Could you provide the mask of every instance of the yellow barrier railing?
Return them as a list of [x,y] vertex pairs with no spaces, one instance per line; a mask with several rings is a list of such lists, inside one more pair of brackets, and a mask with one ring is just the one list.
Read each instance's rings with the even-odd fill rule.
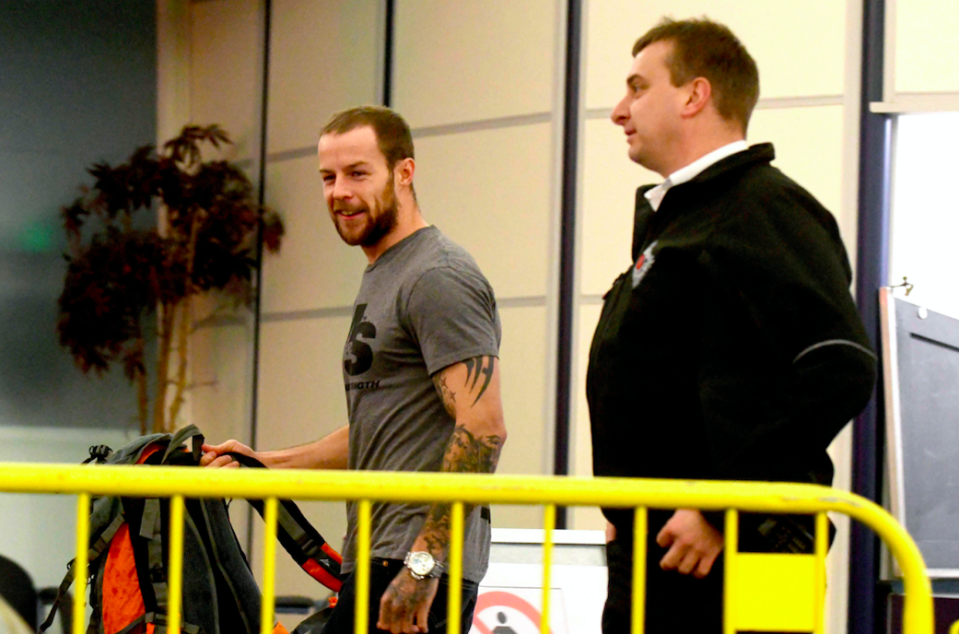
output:
[[[89,535],[88,509],[91,494],[172,498],[168,620],[170,634],[179,633],[182,565],[182,524],[184,496],[266,499],[266,526],[261,633],[272,632],[277,499],[359,501],[355,631],[366,632],[369,583],[371,501],[402,502],[453,502],[448,631],[459,631],[463,504],[516,504],[545,506],[544,567],[542,633],[548,634],[551,549],[556,505],[636,508],[634,572],[633,632],[642,632],[646,508],[699,508],[705,510],[727,510],[726,544],[736,544],[737,511],[816,514],[816,562],[809,565],[803,560],[775,560],[800,576],[809,573],[815,582],[808,590],[814,613],[812,631],[822,632],[821,590],[825,587],[823,559],[826,551],[826,512],[842,513],[867,525],[884,541],[903,572],[905,595],[903,634],[933,634],[931,587],[920,552],[905,530],[880,506],[853,494],[825,487],[798,484],[492,475],[280,470],[216,470],[175,467],[85,466],[16,463],[0,465],[0,492],[78,494],[73,634],[82,634]],[[748,569],[763,574],[768,563],[728,546],[726,556],[727,581]],[[724,624],[730,633],[740,601],[733,592],[726,592]]]

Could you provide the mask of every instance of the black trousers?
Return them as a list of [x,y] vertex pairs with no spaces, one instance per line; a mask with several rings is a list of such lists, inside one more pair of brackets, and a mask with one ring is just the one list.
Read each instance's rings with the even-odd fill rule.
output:
[[[371,565],[369,611],[369,630],[371,634],[383,632],[375,627],[379,613],[379,601],[389,585],[404,566],[403,562],[399,560],[374,558]],[[322,634],[353,634],[354,630],[355,598],[355,573],[351,573],[345,580],[338,597],[338,601]],[[449,580],[447,575],[443,575],[440,579],[437,593],[430,610],[428,618],[429,634],[440,634],[446,632]],[[478,584],[464,578],[462,582],[461,613],[461,634],[467,634],[471,626],[478,593]]]
[[[645,618],[645,634],[722,634],[722,592],[723,570],[722,555],[718,558],[707,578],[699,579],[673,571],[663,571],[658,565],[666,550],[655,543],[656,532],[651,528],[647,544]],[[632,567],[633,563],[631,535],[623,535],[607,545],[608,595],[602,618],[603,634],[628,634],[630,630],[632,598]]]
[[[673,571],[663,571],[658,564],[668,549],[660,547],[654,539],[672,515],[673,511],[650,510],[647,539],[645,615],[645,634],[722,634],[724,557],[720,554],[706,578],[700,579]],[[629,634],[631,619],[633,547],[631,527],[618,531],[618,538],[607,545],[608,595],[602,618],[603,634]],[[747,514],[741,516],[739,548],[740,552],[787,552],[781,544],[791,543],[795,531],[787,521],[781,533],[786,536],[771,542],[759,540],[756,526],[763,517]],[[797,548],[805,553],[811,551],[811,544],[799,539]],[[778,516],[787,519],[793,516]]]

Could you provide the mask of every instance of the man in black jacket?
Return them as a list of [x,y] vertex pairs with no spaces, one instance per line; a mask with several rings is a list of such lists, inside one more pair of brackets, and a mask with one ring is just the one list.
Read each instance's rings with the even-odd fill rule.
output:
[[[590,352],[587,389],[592,429],[594,473],[603,476],[811,482],[830,485],[834,469],[825,449],[840,430],[868,401],[875,379],[875,358],[849,292],[851,270],[834,218],[809,193],[769,164],[775,158],[771,144],[747,147],[744,134],[759,93],[757,65],[728,28],[708,20],[665,20],[635,42],[626,95],[611,116],[625,131],[630,159],[666,178],[661,185],[638,189],[633,251],[634,265],[616,280],[606,299]],[[650,513],[647,569],[646,632],[721,632],[722,558],[724,543],[720,518],[692,509]],[[609,593],[602,626],[607,634],[629,631],[632,512],[604,508],[608,523]],[[812,547],[809,518],[784,516],[743,516],[740,549],[762,551],[802,551]]]

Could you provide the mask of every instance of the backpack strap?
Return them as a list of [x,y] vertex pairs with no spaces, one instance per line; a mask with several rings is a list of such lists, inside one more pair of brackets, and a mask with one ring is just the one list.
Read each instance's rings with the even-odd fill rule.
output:
[[90,604],[90,620],[88,624],[87,634],[105,634],[102,619],[103,587],[103,579],[108,557],[101,557],[99,568],[96,574],[95,580],[96,580],[95,586],[91,587]]
[[192,452],[194,460],[198,465],[201,453],[201,447],[204,441],[204,436],[195,425],[191,424],[178,431],[170,438],[168,446],[160,463],[164,465],[167,464],[172,454],[189,439],[193,439],[192,446]]
[[[118,514],[108,526],[101,533],[97,540],[88,552],[88,561],[90,565],[97,563],[100,556],[109,546],[110,542],[117,531],[124,522],[123,516]],[[52,625],[60,604],[72,585],[75,577],[74,564],[76,560],[71,560],[68,565],[68,571],[60,585],[56,597],[53,602],[48,616],[38,629],[40,634],[44,632]]]
[[[296,504],[291,500],[281,499],[278,505],[278,516],[277,537],[281,544],[299,566],[312,577],[335,592],[339,592],[342,584],[341,569],[342,558],[328,543],[306,518]],[[238,453],[230,453],[231,458],[246,467],[257,468],[266,468],[258,459]],[[263,500],[250,499],[249,502],[261,517],[265,515]]]

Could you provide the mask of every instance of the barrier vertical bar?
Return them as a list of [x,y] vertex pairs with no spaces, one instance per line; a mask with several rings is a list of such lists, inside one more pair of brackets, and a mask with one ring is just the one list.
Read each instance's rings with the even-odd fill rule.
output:
[[275,571],[278,511],[277,506],[277,498],[271,497],[266,499],[265,504],[264,518],[265,522],[263,563],[263,586],[261,604],[261,621],[260,626],[261,634],[271,634],[274,622],[275,600]]
[[544,515],[543,578],[543,592],[541,616],[541,634],[550,634],[549,624],[550,620],[550,601],[553,531],[555,527],[556,519],[556,507],[553,503],[545,506]]
[[184,527],[184,499],[182,495],[174,495],[170,502],[169,538],[170,536],[169,557],[168,598],[168,613],[167,618],[169,634],[179,634],[181,621],[182,591],[183,551]]
[[723,594],[723,634],[736,634],[736,617],[734,605],[734,596],[736,557],[738,553],[738,512],[733,509],[727,509],[725,517],[725,539],[724,554],[725,560]]
[[634,512],[633,557],[631,634],[643,634],[645,623],[646,567],[646,553],[648,525],[648,515],[646,507],[637,507]]
[[462,584],[464,529],[464,510],[463,503],[458,501],[453,503],[451,510],[450,539],[448,580],[447,632],[454,633],[459,633],[461,629],[461,616],[462,608],[461,604]]
[[366,634],[368,630],[371,554],[371,501],[361,499],[358,503],[357,554],[354,573],[356,578],[355,591],[355,606],[354,625],[356,634]]
[[90,493],[82,493],[78,494],[77,517],[76,554],[72,569],[75,582],[72,610],[72,634],[85,634],[85,600],[88,575],[88,560],[90,524],[89,520],[90,510]]
[[815,529],[815,565],[814,614],[814,629],[813,634],[825,634],[825,616],[824,612],[826,592],[826,557],[828,550],[828,518],[826,512],[820,512],[816,514]]

